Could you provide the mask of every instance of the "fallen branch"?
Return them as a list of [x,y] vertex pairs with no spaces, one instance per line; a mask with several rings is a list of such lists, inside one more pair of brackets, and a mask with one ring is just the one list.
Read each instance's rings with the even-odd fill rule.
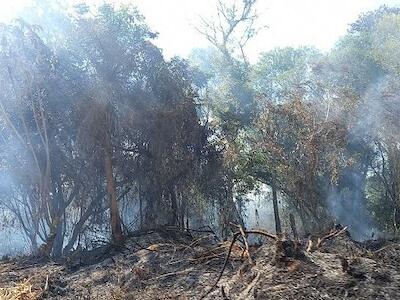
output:
[[223,266],[216,281],[215,282],[200,298],[200,299],[204,299],[207,295],[211,293],[217,285],[220,280],[222,277],[225,270],[230,257],[231,252],[234,244],[241,233],[240,232],[236,232],[233,237],[232,241],[229,248],[228,253]]
[[274,240],[278,240],[278,237],[275,235],[269,233],[263,230],[260,230],[256,229],[258,230],[245,230],[244,232],[247,234],[258,234]]
[[257,283],[258,282],[260,277],[260,273],[257,273],[256,277],[253,279],[247,287],[242,294],[246,296],[247,297],[249,295],[251,291]]
[[257,230],[243,230],[243,227],[242,229],[243,233],[239,231],[239,232],[234,233],[234,235],[229,248],[228,253],[223,266],[216,281],[215,282],[200,298],[200,300],[203,299],[214,290],[218,283],[222,277],[225,270],[231,254],[234,244],[240,235],[245,234],[258,234],[269,238],[274,240],[278,240],[278,237],[265,231],[256,229]]
[[321,248],[323,242],[329,239],[331,239],[338,236],[343,233],[347,230],[347,226],[343,228],[344,229],[334,231],[331,233],[321,238],[318,238],[317,246],[316,246],[318,250]]
[[254,265],[254,263],[252,259],[250,254],[249,247],[247,239],[246,234],[242,226],[241,225],[237,225],[233,224],[232,225],[236,226],[239,230],[243,239],[243,244],[244,242],[245,249],[244,253],[247,253],[247,256],[249,260],[250,265]]
[[48,276],[47,274],[46,279],[44,290],[43,292],[46,292],[48,290],[49,286],[49,274]]
[[250,265],[254,265],[254,263],[251,257],[248,243],[247,239],[242,227],[240,227],[240,231],[243,239],[245,248],[243,252],[242,253],[242,257],[243,259],[243,254],[247,254],[247,255]]

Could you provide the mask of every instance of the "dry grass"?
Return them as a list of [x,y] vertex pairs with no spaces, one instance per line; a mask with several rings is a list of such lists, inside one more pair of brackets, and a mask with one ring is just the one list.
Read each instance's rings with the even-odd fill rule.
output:
[[32,291],[32,286],[29,281],[29,279],[13,287],[7,288],[0,288],[0,300],[38,300],[40,297],[41,293],[40,293],[36,291]]

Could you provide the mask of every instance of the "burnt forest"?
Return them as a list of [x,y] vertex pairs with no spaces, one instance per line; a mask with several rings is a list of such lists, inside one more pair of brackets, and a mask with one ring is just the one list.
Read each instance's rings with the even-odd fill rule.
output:
[[316,0],[15,0],[0,2],[0,300],[36,300],[47,299],[74,300],[251,299],[400,299],[400,0],[320,1]]

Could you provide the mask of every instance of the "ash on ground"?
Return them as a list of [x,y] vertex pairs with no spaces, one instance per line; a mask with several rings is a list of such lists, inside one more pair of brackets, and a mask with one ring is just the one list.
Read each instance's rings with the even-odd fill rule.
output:
[[67,258],[59,261],[25,257],[0,263],[0,300],[15,299],[133,299],[210,299],[400,299],[400,242],[395,240],[380,240],[361,243],[355,242],[347,235],[341,235],[327,241],[318,251],[306,252],[301,257],[288,259],[284,265],[274,263],[276,248],[274,241],[266,240],[262,246],[250,247],[251,265],[240,242],[235,243],[223,275],[215,288],[205,296],[207,291],[214,285],[223,266],[230,246],[230,242],[221,242],[211,233],[193,233],[156,230],[148,232],[137,233],[127,239],[123,247],[104,246],[90,251],[76,251]]

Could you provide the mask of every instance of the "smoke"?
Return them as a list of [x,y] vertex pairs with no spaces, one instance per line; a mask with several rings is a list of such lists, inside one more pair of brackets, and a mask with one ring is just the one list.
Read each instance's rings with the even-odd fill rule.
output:
[[383,234],[377,228],[375,221],[368,207],[368,198],[366,194],[366,184],[374,174],[370,165],[372,160],[378,160],[378,165],[381,158],[376,156],[376,142],[381,143],[389,142],[393,141],[390,116],[396,111],[400,111],[400,102],[398,96],[392,97],[388,97],[394,89],[392,78],[389,76],[381,76],[376,78],[368,86],[364,93],[361,103],[356,114],[357,121],[351,132],[348,147],[350,152],[356,152],[358,155],[359,162],[345,170],[341,178],[338,186],[331,189],[328,196],[328,207],[331,213],[340,224],[348,226],[352,237],[357,240],[362,240],[376,238]]
[[351,169],[345,171],[342,180],[341,188],[336,187],[332,188],[328,196],[328,207],[337,224],[338,223],[344,226],[348,226],[348,229],[353,239],[361,241],[362,240],[377,238],[380,234],[373,221],[367,208],[365,194],[364,190],[365,186],[365,177],[358,171]]
[[258,191],[254,191],[245,195],[248,200],[245,204],[245,216],[244,220],[246,227],[251,229],[258,228],[262,228],[267,230],[274,231],[275,229],[275,225],[273,207],[271,199],[272,199],[272,192],[270,187],[262,183]]
[[5,256],[10,256],[21,255],[29,253],[29,244],[26,239],[26,237],[21,229],[13,227],[15,228],[2,228],[0,231],[0,237],[1,241],[0,248],[0,257]]

